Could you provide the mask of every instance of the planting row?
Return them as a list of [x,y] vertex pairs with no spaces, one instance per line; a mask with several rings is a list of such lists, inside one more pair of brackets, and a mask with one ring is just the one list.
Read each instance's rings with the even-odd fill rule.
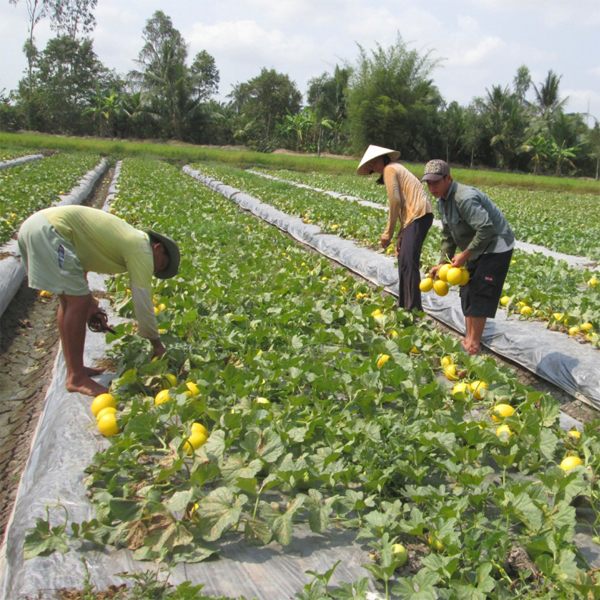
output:
[[[583,343],[599,346],[600,310],[600,272],[571,268],[566,263],[538,253],[530,254],[516,250],[505,285],[504,306],[519,319],[535,319],[547,322],[548,326],[574,336]],[[379,210],[345,200],[340,200],[316,191],[294,187],[284,182],[265,179],[234,167],[220,166],[194,165],[197,169],[227,184],[245,191],[255,197],[293,216],[300,216],[308,223],[319,225],[326,232],[356,241],[380,252],[379,239],[385,225],[386,216]],[[425,272],[439,260],[440,228],[432,227],[424,245],[422,257],[422,267]]]
[[12,160],[37,153],[35,150],[19,149],[12,149],[0,149],[0,162],[4,162]]
[[[148,345],[132,335],[132,325],[117,326],[118,345],[114,355],[120,373],[110,389],[117,410],[109,447],[87,468],[89,496],[96,509],[96,520],[76,527],[70,537],[132,550],[136,559],[194,562],[218,553],[220,544],[243,538],[248,542],[289,544],[298,523],[307,523],[315,533],[335,525],[355,529],[365,545],[365,567],[384,588],[405,598],[428,597],[501,599],[544,592],[565,599],[596,593],[598,583],[575,546],[576,512],[571,500],[584,495],[600,524],[596,478],[600,469],[600,435],[590,426],[569,435],[558,426],[559,407],[554,399],[521,386],[508,368],[499,368],[492,358],[469,357],[459,351],[458,341],[394,308],[391,297],[384,298],[316,255],[306,253],[278,231],[258,221],[171,166],[140,160],[124,161],[115,213],[137,225],[154,226],[180,240],[183,258],[179,277],[158,283],[154,302],[169,355],[151,363]],[[132,313],[127,280],[118,276],[112,287],[115,307],[124,314]],[[27,555],[35,554],[47,525],[42,520],[26,540]],[[526,564],[513,560],[519,551],[528,558]]]
[[97,155],[77,153],[73,154],[61,153],[46,158],[42,161],[38,161],[0,171],[0,244],[6,242],[13,234],[17,232],[22,222],[31,214],[36,211],[49,206],[59,199],[58,196],[67,193],[74,187],[84,174],[95,167],[101,158]]
[[[504,213],[519,240],[543,246],[555,251],[573,255],[585,256],[595,261],[600,261],[600,186],[598,194],[577,194],[566,192],[531,191],[507,187],[486,187],[482,188]],[[306,173],[287,171],[262,170],[262,172],[296,182],[350,195],[380,203],[388,204],[384,188],[375,184],[373,178],[345,175],[338,176],[320,173]]]

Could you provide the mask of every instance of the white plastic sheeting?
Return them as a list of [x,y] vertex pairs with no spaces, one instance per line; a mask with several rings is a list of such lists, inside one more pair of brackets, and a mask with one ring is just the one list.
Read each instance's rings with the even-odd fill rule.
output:
[[[20,260],[18,246],[15,240],[11,240],[0,247],[0,255],[9,254],[6,258],[0,260],[0,316],[2,315],[12,300],[26,276],[25,269]],[[108,166],[107,160],[103,158],[95,168],[84,175],[75,187],[66,195],[59,196],[60,200],[55,202],[54,206],[81,204],[90,194],[99,177],[104,173]]]
[[34,155],[29,155],[5,161],[0,162],[0,170],[1,170],[17,166],[45,158],[42,154],[36,154]]
[[[115,550],[111,552],[76,549],[64,554],[54,553],[47,557],[38,557],[26,561],[23,557],[23,541],[27,530],[35,525],[36,516],[45,518],[45,506],[60,503],[68,510],[69,521],[80,522],[94,518],[94,511],[86,496],[83,471],[90,464],[95,453],[106,447],[107,442],[98,431],[90,409],[91,398],[66,392],[64,360],[59,350],[55,363],[53,379],[47,394],[44,411],[36,430],[29,459],[22,477],[4,545],[0,551],[0,600],[20,600],[27,596],[38,598],[38,591],[46,592],[49,599],[51,590],[63,588],[81,588],[86,574],[82,559],[86,561],[92,582],[100,589],[124,583],[116,574],[124,572],[156,570],[158,566],[151,563],[134,561],[129,550]],[[174,585],[187,581],[205,584],[202,593],[267,600],[294,597],[311,578],[305,571],[325,572],[337,562],[341,561],[331,580],[333,585],[342,581],[350,582],[370,575],[362,566],[368,561],[367,552],[355,540],[356,532],[336,528],[323,535],[311,533],[307,525],[295,528],[293,542],[284,548],[274,542],[264,547],[249,546],[243,542],[226,542],[220,546],[220,560],[194,564],[182,564],[172,567],[169,581]],[[105,335],[89,334],[86,342],[85,363],[91,364],[106,355]],[[104,277],[90,273],[89,281],[91,290],[105,290]],[[53,526],[64,521],[64,512],[54,508],[51,513]],[[100,304],[109,314],[109,323],[120,322],[103,299]],[[119,172],[118,163],[108,197],[116,193],[116,178]],[[105,373],[98,381],[108,386],[111,377]],[[379,596],[371,592],[371,600],[377,600]]]
[[[58,553],[25,561],[23,557],[23,542],[27,529],[34,527],[36,517],[45,517],[45,506],[59,503],[68,509],[70,521],[80,522],[94,517],[93,510],[87,499],[83,482],[85,469],[90,463],[95,452],[103,449],[108,442],[97,432],[90,409],[91,399],[79,394],[69,394],[64,389],[65,369],[60,351],[55,362],[54,376],[46,398],[45,408],[36,430],[28,463],[24,471],[0,556],[0,600],[20,600],[28,596],[37,598],[40,590],[49,598],[53,589],[74,587],[81,588],[86,572],[81,560],[85,559],[92,583],[101,589],[124,581],[116,576],[123,571],[156,570],[156,565],[134,561],[127,550],[97,551],[89,549],[74,549],[64,555]],[[284,548],[275,543],[259,548],[240,542],[227,542],[222,545],[220,560],[194,564],[181,564],[173,567],[169,579],[174,586],[185,581],[205,584],[203,593],[219,595],[254,597],[265,600],[293,597],[311,578],[305,571],[324,572],[341,560],[331,582],[352,581],[369,575],[363,566],[368,560],[366,551],[355,542],[355,532],[335,529],[324,535],[313,534],[305,527],[295,528],[293,543]],[[248,210],[256,211],[305,243],[324,240],[323,246],[338,262],[342,258],[357,267],[365,263],[371,281],[394,279],[395,268],[393,259],[358,249],[351,243],[329,235],[318,235],[318,227],[305,224],[218,182],[210,184]],[[89,334],[86,345],[85,360],[89,365],[106,354],[105,335]],[[590,542],[589,536],[582,531],[576,535],[575,542],[594,567],[600,565],[597,547]],[[90,273],[90,288],[104,291],[104,278]],[[582,425],[562,414],[561,425],[566,428]],[[62,510],[52,509],[52,525],[62,523]],[[100,304],[108,311],[111,324],[119,321],[103,299]],[[207,179],[186,167],[187,172],[208,183]],[[107,385],[111,376],[104,374],[99,381]],[[437,310],[442,310],[443,299],[436,299]],[[109,196],[116,193],[115,178]],[[117,178],[120,164],[115,171]]]
[[[529,254],[540,253],[546,256],[552,257],[555,261],[564,260],[569,266],[579,268],[595,268],[597,263],[586,257],[576,256],[554,251],[542,246],[525,242],[515,241],[516,248]],[[339,199],[347,200],[356,202],[362,205],[380,210],[387,211],[389,206],[365,200],[355,196],[330,191],[270,175],[249,169],[248,172],[265,178],[284,182],[297,187],[320,192]],[[434,220],[433,225],[439,228],[443,227],[440,220]]]
[[[482,340],[484,344],[498,354],[516,362],[576,397],[600,408],[600,352],[588,345],[581,344],[559,332],[553,332],[536,322],[525,322],[507,317],[506,312],[499,310],[496,319],[487,321]],[[398,277],[395,259],[356,246],[353,242],[328,234],[323,234],[318,226],[303,223],[302,219],[290,216],[262,202],[243,192],[204,175],[186,166],[183,171],[235,202],[245,209],[277,227],[326,256],[338,262],[376,285],[384,287],[394,295],[398,294]],[[464,318],[461,311],[458,293],[452,290],[446,297],[439,297],[432,293],[423,294],[423,305],[426,312],[461,333],[465,331]]]

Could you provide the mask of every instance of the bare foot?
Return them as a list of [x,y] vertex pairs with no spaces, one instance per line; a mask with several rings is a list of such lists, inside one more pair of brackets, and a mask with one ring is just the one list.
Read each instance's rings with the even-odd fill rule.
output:
[[105,369],[90,367],[85,367],[84,365],[84,373],[89,377],[93,377],[101,374],[104,373]]
[[86,375],[76,378],[67,376],[66,385],[66,389],[70,392],[77,392],[85,395],[96,396],[108,392],[108,388],[98,383]]
[[469,343],[465,342],[461,342],[461,346],[463,350],[464,351],[469,355],[479,355],[481,354],[481,350],[479,345]]

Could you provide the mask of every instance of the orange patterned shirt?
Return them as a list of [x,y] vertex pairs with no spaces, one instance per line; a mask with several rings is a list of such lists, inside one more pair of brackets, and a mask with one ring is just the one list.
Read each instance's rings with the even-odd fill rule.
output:
[[386,229],[382,237],[391,240],[395,232],[396,224],[400,219],[400,228],[397,239],[401,239],[404,229],[412,222],[428,213],[433,213],[432,200],[419,179],[398,162],[392,162],[385,167],[383,175],[388,196],[389,206],[388,221]]

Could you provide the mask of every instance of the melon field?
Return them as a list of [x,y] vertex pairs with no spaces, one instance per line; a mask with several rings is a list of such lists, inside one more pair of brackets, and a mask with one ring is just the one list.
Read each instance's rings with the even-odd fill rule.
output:
[[[519,382],[514,369],[488,353],[471,357],[462,352],[459,339],[426,315],[414,316],[396,308],[394,297],[263,221],[183,171],[180,164],[142,157],[125,157],[110,174],[113,178],[107,209],[136,227],[153,227],[179,241],[183,260],[177,278],[154,281],[153,298],[166,356],[152,361],[150,344],[137,336],[128,278],[111,277],[104,292],[116,333],[107,335],[104,362],[114,374],[108,398],[80,398],[87,420],[63,451],[77,456],[83,447],[98,448],[80,472],[71,473],[90,517],[77,520],[68,497],[18,499],[27,516],[11,538],[10,522],[5,536],[3,598],[21,598],[31,572],[48,579],[39,597],[61,597],[48,588],[69,588],[73,598],[324,598],[400,598],[408,600],[600,599],[600,420],[565,421],[560,399]],[[590,351],[599,351],[600,310],[600,197],[596,195],[491,187],[484,190],[504,210],[519,240],[588,260],[576,267],[542,252],[515,251],[501,308],[526,331],[542,324]],[[224,162],[189,161],[190,167],[307,224],[380,255],[378,241],[387,218],[384,210],[322,193],[327,190],[385,205],[384,189],[365,177],[273,169],[260,171],[287,181],[274,180]],[[51,204],[101,159],[97,154],[59,153],[36,162],[0,171],[0,242],[6,242],[30,213]],[[278,591],[265,592],[270,554],[297,554],[305,534],[333,552],[322,567],[281,574]],[[231,556],[232,548],[248,548],[262,558],[244,572],[250,582],[233,589],[209,574]],[[433,227],[423,250],[422,271],[437,263],[441,231]],[[343,536],[357,564],[336,556],[335,536]],[[72,395],[64,394],[61,410],[68,414]],[[34,444],[53,434],[42,428]],[[100,408],[113,408],[97,420]],[[160,583],[169,571],[172,583]]]

